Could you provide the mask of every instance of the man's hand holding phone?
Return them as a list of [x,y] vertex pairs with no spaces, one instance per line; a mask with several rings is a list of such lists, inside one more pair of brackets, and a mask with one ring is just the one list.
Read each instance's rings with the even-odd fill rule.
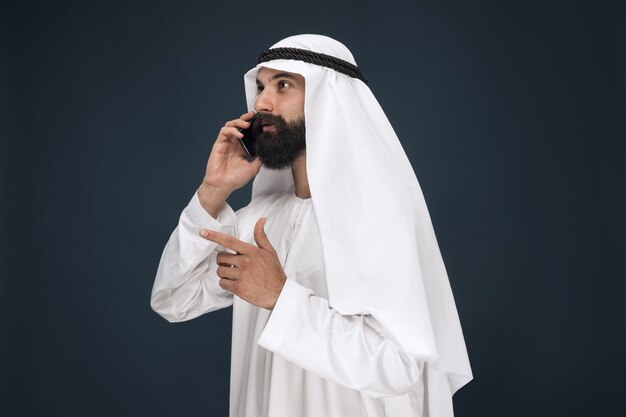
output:
[[242,187],[258,174],[262,164],[258,158],[249,161],[249,157],[240,141],[245,136],[241,131],[250,127],[250,122],[255,116],[255,112],[249,112],[244,114],[238,119],[231,120],[222,127],[214,144],[207,163],[206,172],[202,183],[198,191],[200,202],[206,211],[215,218],[218,214],[227,197],[235,190]]

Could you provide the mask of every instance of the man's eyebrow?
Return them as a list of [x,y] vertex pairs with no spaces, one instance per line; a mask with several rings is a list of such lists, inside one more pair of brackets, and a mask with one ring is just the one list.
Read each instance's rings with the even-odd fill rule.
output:
[[[285,72],[280,72],[270,77],[269,81],[271,81],[275,80],[279,78],[286,78],[297,82],[297,78],[293,75]],[[263,85],[263,84],[257,77],[256,82],[256,84],[259,85]]]
[[281,72],[281,73],[276,74],[270,78],[270,80],[274,80],[280,78],[287,78],[295,81],[297,80],[296,77],[291,74],[285,72]]

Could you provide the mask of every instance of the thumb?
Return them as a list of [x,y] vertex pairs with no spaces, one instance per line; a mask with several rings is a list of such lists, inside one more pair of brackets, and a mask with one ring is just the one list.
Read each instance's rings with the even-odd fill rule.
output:
[[266,217],[261,217],[257,222],[254,229],[254,235],[255,241],[258,247],[269,251],[275,254],[275,251],[268,238],[265,232],[264,227],[266,221]]

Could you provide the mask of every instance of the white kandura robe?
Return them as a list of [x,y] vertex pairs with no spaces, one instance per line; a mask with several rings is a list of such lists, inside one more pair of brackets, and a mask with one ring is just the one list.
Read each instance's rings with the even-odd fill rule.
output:
[[[420,375],[424,363],[403,352],[399,346],[370,315],[341,315],[329,305],[319,230],[311,199],[301,199],[294,195],[293,186],[289,191],[256,199],[235,214],[227,204],[215,220],[201,206],[196,193],[182,213],[178,224],[164,250],[154,284],[151,302],[152,308],[170,322],[190,320],[202,314],[233,305],[230,411],[230,417],[341,417],[418,416],[422,407],[423,390]],[[273,311],[254,306],[219,287],[215,259],[217,251],[225,248],[199,237],[199,229],[205,228],[229,233],[241,240],[254,244],[253,228],[259,217],[267,217],[265,231],[277,254],[288,278]]]

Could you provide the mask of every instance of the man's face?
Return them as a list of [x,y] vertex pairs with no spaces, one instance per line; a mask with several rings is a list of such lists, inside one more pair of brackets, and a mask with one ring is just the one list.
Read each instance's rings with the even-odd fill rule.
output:
[[304,94],[305,80],[301,75],[262,67],[257,74],[257,83],[258,91],[254,107],[259,114],[254,124],[254,129],[257,136],[256,147],[257,154],[265,166],[270,169],[282,169],[290,166],[293,161],[303,153],[306,147],[305,140],[304,105]]

